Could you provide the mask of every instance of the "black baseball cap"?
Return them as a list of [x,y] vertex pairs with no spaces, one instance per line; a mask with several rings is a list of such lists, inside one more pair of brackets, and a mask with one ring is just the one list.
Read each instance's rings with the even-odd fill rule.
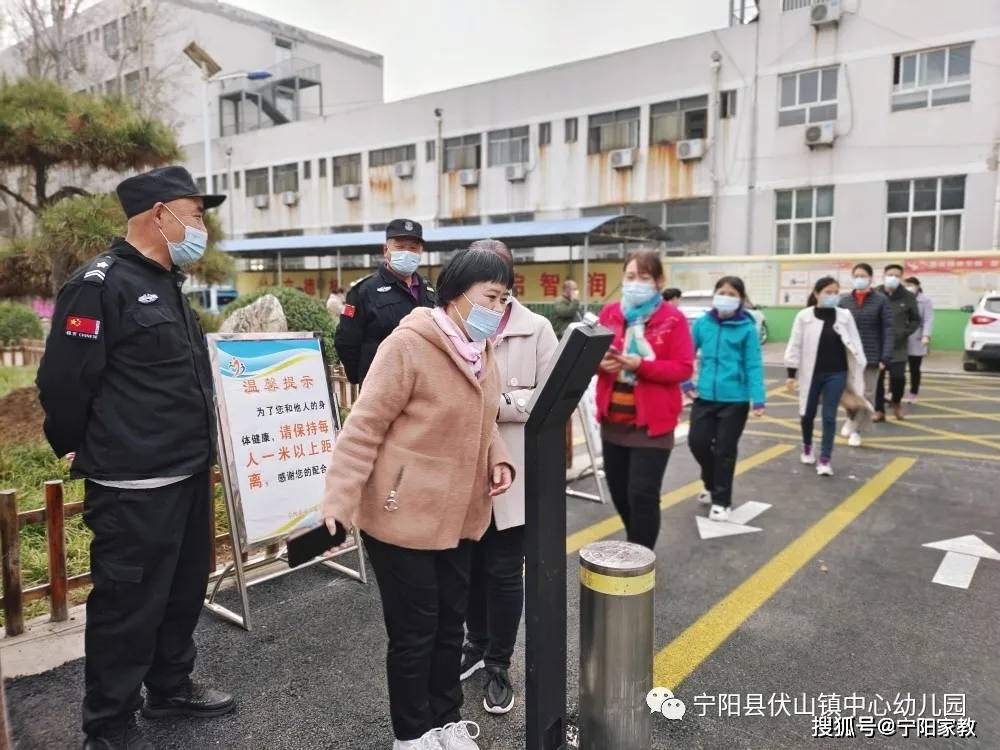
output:
[[394,238],[412,238],[423,242],[422,231],[422,227],[420,223],[407,219],[394,219],[386,226],[386,240]]
[[166,166],[127,178],[117,185],[116,192],[127,217],[131,218],[150,209],[158,202],[164,203],[181,198],[201,198],[205,209],[217,207],[226,199],[225,195],[206,194],[200,191],[188,170],[181,166]]

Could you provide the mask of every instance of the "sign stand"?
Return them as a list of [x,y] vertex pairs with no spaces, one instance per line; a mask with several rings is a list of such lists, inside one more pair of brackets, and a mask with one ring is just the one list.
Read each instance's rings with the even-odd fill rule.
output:
[[566,494],[569,496],[603,504],[608,503],[608,493],[604,479],[604,473],[601,467],[602,461],[600,449],[600,434],[596,429],[596,377],[591,383],[579,404],[576,411],[582,425],[590,466],[579,473],[572,481],[576,481],[590,476],[594,477],[597,490],[597,494],[588,493],[567,487]]
[[[325,471],[305,475],[303,469],[294,470],[307,456],[324,456],[316,453],[305,454],[307,435],[318,435],[317,423],[326,422],[331,444],[342,428],[337,400],[330,385],[319,336],[310,332],[214,334],[207,337],[216,389],[216,413],[219,429],[219,454],[233,560],[210,576],[211,587],[203,606],[212,613],[247,630],[251,630],[248,588],[298,570],[284,567],[250,579],[249,572],[288,563],[284,546],[290,532],[317,522],[315,507],[296,511],[286,506],[301,503],[303,495],[319,501],[325,481]],[[328,557],[319,557],[299,568],[319,564],[367,584],[360,533],[354,530],[354,546],[340,550]],[[295,480],[295,490],[270,493],[264,501],[254,498],[253,488],[261,492],[270,487],[279,465],[262,463],[276,457]],[[321,400],[276,405],[271,404],[281,391],[277,381],[282,380],[286,389],[320,385],[312,395]],[[241,613],[235,612],[215,600],[225,581],[231,577],[239,594]],[[335,562],[335,558],[356,551],[357,569]],[[275,429],[267,426],[274,423],[275,410],[284,417],[277,421],[293,423]],[[237,464],[237,451],[246,449],[250,460],[244,466],[242,454]],[[257,462],[253,449],[272,451]],[[288,515],[293,520],[274,528],[276,520]],[[253,408],[260,419],[259,424],[245,415]],[[293,446],[285,436],[302,437],[302,442]],[[268,432],[254,433],[252,440],[245,431],[268,428]],[[282,401],[302,398],[290,392]],[[249,466],[259,466],[259,472],[248,474]],[[263,552],[250,558],[250,551],[262,548]],[[242,399],[242,391],[254,396]],[[248,514],[253,525],[248,531]]]

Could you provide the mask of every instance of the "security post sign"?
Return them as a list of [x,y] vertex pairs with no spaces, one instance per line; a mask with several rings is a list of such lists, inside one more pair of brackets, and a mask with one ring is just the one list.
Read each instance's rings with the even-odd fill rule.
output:
[[319,523],[318,512],[339,423],[330,392],[320,341],[311,333],[218,334],[209,336],[217,398],[223,469],[230,501],[231,521],[235,523],[243,549],[282,539],[295,529]]

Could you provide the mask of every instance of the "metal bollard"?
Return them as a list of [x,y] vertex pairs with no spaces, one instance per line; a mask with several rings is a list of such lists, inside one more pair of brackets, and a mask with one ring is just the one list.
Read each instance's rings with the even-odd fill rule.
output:
[[604,541],[588,545],[579,552],[581,589],[580,604],[580,750],[651,750],[651,719],[645,696],[653,686],[653,626],[655,569],[655,553],[646,547],[622,541]]

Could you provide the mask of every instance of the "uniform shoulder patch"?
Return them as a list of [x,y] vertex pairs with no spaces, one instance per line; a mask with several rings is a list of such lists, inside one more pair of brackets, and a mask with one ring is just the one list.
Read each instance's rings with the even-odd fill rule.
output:
[[341,312],[342,316],[346,317],[351,318],[355,317],[356,311],[356,307],[351,304],[345,304]]
[[93,259],[85,268],[82,278],[85,282],[97,285],[103,284],[111,267],[115,262],[115,257],[110,254],[105,254]]
[[375,275],[373,273],[362,277],[358,279],[351,283],[349,288],[353,288],[358,285]]
[[71,314],[67,316],[65,326],[65,335],[73,338],[77,338],[89,340],[98,340],[101,326],[101,321],[97,319]]

